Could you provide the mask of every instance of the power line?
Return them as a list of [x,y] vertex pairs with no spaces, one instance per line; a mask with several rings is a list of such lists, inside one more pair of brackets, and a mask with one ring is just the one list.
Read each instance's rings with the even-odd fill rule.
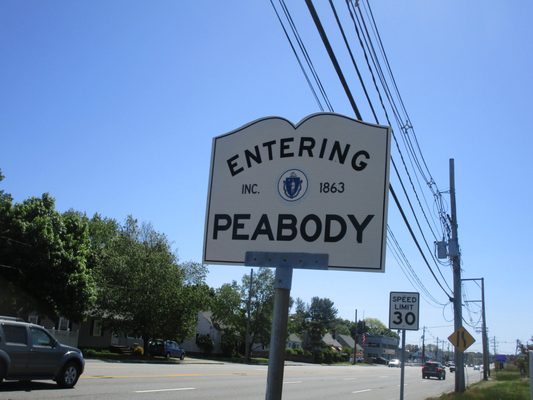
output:
[[[344,77],[344,75],[325,32],[319,17],[313,5],[311,0],[306,0],[306,3],[328,53],[347,96],[358,119],[362,119],[361,115],[350,90]],[[390,188],[396,203],[399,209],[413,239],[421,255],[436,281],[442,289],[449,299],[450,297],[436,276],[428,262],[408,221],[401,205],[393,190],[391,184]],[[403,188],[404,192],[408,200],[410,199],[404,186]],[[424,237],[426,244],[431,255],[433,256],[432,252]],[[381,100],[382,106],[386,114],[386,110],[382,98]],[[367,92],[367,98],[372,108],[373,107]],[[416,220],[416,214],[411,204],[410,205]],[[398,177],[401,182],[401,177],[396,169]],[[417,221],[420,230],[424,236],[419,223]],[[364,88],[364,83],[361,78],[361,82]],[[376,88],[378,87],[373,77]],[[352,59],[356,66],[355,60],[352,58]],[[412,186],[415,191],[414,186],[411,181]],[[285,11],[290,15],[288,10]],[[405,162],[403,161],[406,169]]]

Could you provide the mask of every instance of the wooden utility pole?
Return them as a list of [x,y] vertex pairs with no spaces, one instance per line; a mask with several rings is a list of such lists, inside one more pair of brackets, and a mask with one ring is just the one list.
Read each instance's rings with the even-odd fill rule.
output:
[[251,345],[250,340],[250,334],[251,312],[251,302],[252,298],[253,278],[253,269],[251,269],[250,275],[249,292],[247,304],[247,321],[246,325],[245,348],[245,356],[247,363],[251,363],[251,356],[250,349]]
[[[460,254],[458,240],[458,229],[456,207],[455,178],[454,159],[449,159],[450,175],[450,187],[451,209],[451,224],[452,236],[448,247],[453,269],[454,297],[454,326],[456,333],[462,326],[462,302]],[[455,380],[455,392],[461,393],[465,391],[464,356],[463,351],[455,351],[455,363],[456,367]]]
[[358,332],[357,311],[357,309],[355,309],[355,326],[354,341],[353,360],[353,365],[355,365],[357,361],[357,350]]

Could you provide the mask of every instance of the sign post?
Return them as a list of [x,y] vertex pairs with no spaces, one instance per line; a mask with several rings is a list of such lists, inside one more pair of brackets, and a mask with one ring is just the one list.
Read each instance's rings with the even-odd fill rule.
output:
[[419,330],[419,293],[415,292],[390,292],[389,321],[389,329],[397,329],[402,330],[401,370],[400,395],[400,400],[404,400],[405,364],[405,334],[406,330]]
[[276,268],[275,294],[266,396],[267,400],[281,400],[289,299],[293,268],[384,272],[388,197],[390,146],[390,128],[366,123],[333,113],[320,113],[309,116],[296,125],[283,118],[271,117],[255,121],[239,129],[213,139],[203,250],[203,263],[210,264],[249,265]]

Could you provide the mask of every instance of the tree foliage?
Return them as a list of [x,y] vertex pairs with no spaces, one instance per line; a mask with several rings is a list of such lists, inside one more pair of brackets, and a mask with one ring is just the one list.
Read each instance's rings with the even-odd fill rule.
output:
[[20,203],[13,203],[11,196],[2,191],[0,195],[0,282],[2,295],[5,300],[0,307],[2,313],[25,316],[33,310],[54,318],[60,315],[73,319],[78,319],[93,305],[95,298],[95,283],[87,265],[89,254],[89,235],[87,222],[83,215],[74,211],[60,213],[55,210],[55,199],[46,193],[39,197],[32,197]]
[[269,268],[260,268],[250,282],[250,275],[244,275],[240,285],[235,282],[223,285],[217,290],[212,304],[213,320],[223,329],[227,350],[232,353],[243,352],[246,341],[246,332],[248,313],[248,301],[250,305],[249,335],[251,347],[254,343],[261,343],[268,346],[270,339],[274,293],[274,274]]
[[208,287],[198,279],[191,286],[185,283],[185,269],[179,266],[166,237],[162,234],[157,232],[148,224],[139,225],[135,219],[128,217],[124,225],[120,226],[111,220],[103,220],[96,216],[91,222],[91,231],[93,235],[94,267],[99,289],[96,313],[102,317],[113,330],[137,334],[142,337],[146,346],[150,338],[174,338],[181,341],[190,334],[195,325],[198,311],[205,307],[210,296]]
[[399,338],[399,335],[395,332],[387,328],[385,324],[376,318],[366,318],[363,322],[363,332],[375,335],[389,336],[390,337]]

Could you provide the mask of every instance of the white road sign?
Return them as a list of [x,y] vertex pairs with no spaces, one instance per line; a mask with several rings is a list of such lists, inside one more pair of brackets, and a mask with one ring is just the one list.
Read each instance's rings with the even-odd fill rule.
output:
[[390,292],[390,299],[389,329],[415,330],[419,330],[419,293],[415,292]]
[[205,264],[228,264],[243,265],[246,251],[261,252],[308,253],[329,254],[329,269],[372,271],[384,271],[386,222],[389,176],[390,132],[388,127],[367,124],[338,114],[320,113],[309,116],[296,125],[283,118],[271,117],[258,120],[227,134],[213,138],[213,144],[206,217],[203,258]]

